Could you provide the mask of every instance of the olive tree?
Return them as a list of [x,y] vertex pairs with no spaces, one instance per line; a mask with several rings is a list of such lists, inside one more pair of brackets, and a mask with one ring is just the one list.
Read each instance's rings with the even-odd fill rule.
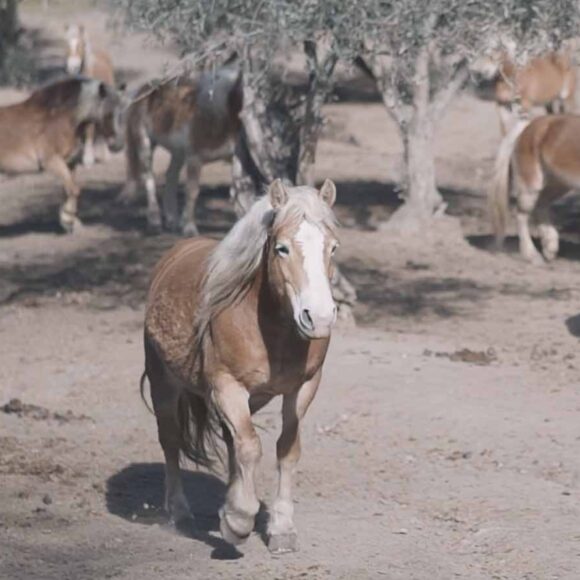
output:
[[390,225],[415,231],[433,216],[444,211],[445,206],[436,186],[434,133],[453,99],[468,79],[473,62],[499,50],[504,40],[517,47],[518,55],[524,62],[526,55],[557,49],[561,43],[577,35],[580,5],[576,0],[362,0],[352,10],[351,42],[360,46],[360,56],[374,77],[386,108],[398,127],[404,146],[405,181],[402,185],[404,203],[391,219]]
[[6,64],[10,52],[16,44],[18,39],[19,26],[17,4],[18,0],[0,0],[0,73],[4,72],[4,68]]
[[[340,2],[309,0],[298,3],[292,0],[122,0],[120,4],[130,24],[152,32],[162,39],[170,39],[181,51],[187,66],[210,68],[226,61],[235,55],[243,73],[244,105],[241,115],[242,129],[233,161],[232,198],[238,215],[242,215],[268,182],[280,178],[292,184],[313,184],[313,168],[322,121],[322,107],[332,90],[334,71],[339,58],[347,58],[352,43],[342,41],[348,36],[349,15]],[[339,274],[335,286],[335,296],[346,304],[354,302],[355,294],[348,281]],[[297,58],[302,64],[307,78],[305,87],[287,82],[292,60]]]

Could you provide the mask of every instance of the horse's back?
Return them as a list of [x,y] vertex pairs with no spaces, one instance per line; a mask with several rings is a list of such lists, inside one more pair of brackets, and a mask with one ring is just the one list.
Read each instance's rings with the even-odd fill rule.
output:
[[217,242],[207,238],[200,238],[185,239],[177,244],[163,256],[154,269],[147,300],[145,323],[145,332],[147,340],[154,343],[157,351],[167,363],[179,366],[189,354],[195,338],[195,318],[200,296],[200,287],[204,277],[207,259]]
[[539,170],[570,187],[578,187],[580,183],[580,116],[568,115],[546,115],[533,120],[522,133],[518,141],[515,152],[515,158],[519,173],[524,180],[531,184],[539,178]]

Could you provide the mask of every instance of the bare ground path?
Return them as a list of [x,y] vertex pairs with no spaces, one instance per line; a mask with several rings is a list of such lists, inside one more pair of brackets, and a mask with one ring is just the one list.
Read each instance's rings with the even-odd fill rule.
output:
[[[88,226],[80,237],[58,236],[46,205],[20,219],[7,218],[14,194],[33,199],[35,187],[58,199],[58,188],[44,176],[0,181],[0,406],[20,398],[0,412],[0,579],[12,580],[205,578],[305,579],[480,580],[576,580],[580,574],[580,387],[580,267],[578,246],[569,240],[556,264],[539,269],[522,263],[512,254],[495,255],[484,250],[488,232],[481,195],[498,135],[493,108],[470,97],[461,98],[439,135],[439,169],[450,205],[473,245],[457,241],[455,221],[444,222],[429,240],[400,242],[368,229],[397,203],[387,182],[397,180],[399,142],[379,105],[347,102],[331,105],[318,168],[319,177],[328,175],[339,183],[339,214],[348,227],[343,231],[340,261],[360,292],[359,329],[335,335],[321,390],[306,419],[303,442],[304,454],[297,475],[297,517],[302,551],[278,559],[270,556],[263,542],[268,500],[274,487],[274,444],[279,428],[278,403],[257,415],[265,450],[259,477],[259,493],[265,504],[249,542],[236,552],[224,545],[217,532],[217,510],[225,492],[222,476],[188,470],[186,486],[198,526],[178,534],[167,527],[161,509],[162,467],[154,420],[139,399],[137,384],[143,365],[141,334],[143,300],[150,268],[162,251],[177,240],[173,236],[145,237],[142,208],[120,209],[112,201],[123,180],[122,156],[107,165],[80,172],[86,191],[80,212]],[[219,164],[207,170],[200,217],[204,232],[220,236],[234,219],[226,197],[227,165]],[[141,73],[137,39],[127,36],[123,67]],[[26,17],[55,34],[65,17],[60,13],[49,19],[32,10]],[[80,12],[105,39],[104,16]]]

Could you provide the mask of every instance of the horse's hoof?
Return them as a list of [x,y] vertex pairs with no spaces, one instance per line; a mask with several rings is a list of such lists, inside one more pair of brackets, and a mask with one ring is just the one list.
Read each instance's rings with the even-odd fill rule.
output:
[[156,212],[148,212],[147,217],[147,234],[158,234],[162,232],[162,220],[160,214]]
[[195,237],[199,235],[199,232],[196,226],[193,222],[192,222],[185,224],[182,229],[182,232],[185,237]]
[[76,234],[80,233],[85,228],[79,218],[66,215],[65,217],[61,216],[60,221],[60,225],[64,232],[64,233],[69,234],[75,233]]
[[273,554],[283,554],[298,551],[298,545],[297,534],[293,533],[269,535],[268,546],[269,551]]
[[244,543],[249,537],[250,533],[243,534],[238,532],[233,529],[227,520],[228,516],[224,513],[220,511],[220,532],[224,540],[228,543],[235,546]]

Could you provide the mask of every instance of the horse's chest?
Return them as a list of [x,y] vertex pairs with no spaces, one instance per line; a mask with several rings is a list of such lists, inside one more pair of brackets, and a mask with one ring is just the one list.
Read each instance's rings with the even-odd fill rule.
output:
[[254,358],[252,365],[247,367],[244,376],[244,382],[251,393],[264,393],[275,395],[293,392],[306,382],[314,377],[323,364],[326,352],[326,346],[320,345],[304,347],[304,345],[295,346],[287,345],[283,348],[264,351],[261,356]]

